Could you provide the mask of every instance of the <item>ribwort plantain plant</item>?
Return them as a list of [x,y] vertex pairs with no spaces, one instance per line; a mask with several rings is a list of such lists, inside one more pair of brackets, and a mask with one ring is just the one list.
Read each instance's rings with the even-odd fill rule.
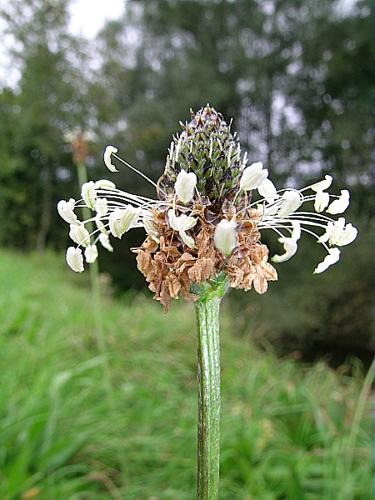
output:
[[[336,221],[332,216],[343,213],[349,204],[349,192],[343,189],[340,195],[332,195],[327,192],[333,180],[328,174],[323,180],[299,190],[293,188],[277,190],[269,178],[267,170],[259,161],[248,165],[247,154],[242,152],[238,138],[220,114],[208,105],[192,115],[190,121],[182,125],[182,132],[173,138],[166,159],[165,171],[157,183],[119,157],[117,148],[108,145],[104,154],[104,162],[111,172],[117,171],[114,161],[134,170],[155,187],[157,196],[153,199],[118,190],[112,181],[104,180],[85,182],[82,186],[82,198],[77,202],[73,199],[58,202],[58,210],[63,219],[70,224],[70,237],[78,246],[68,248],[66,258],[68,265],[76,272],[84,271],[84,258],[88,264],[95,262],[98,254],[97,243],[113,252],[110,237],[120,238],[132,228],[143,227],[147,237],[140,247],[134,249],[138,268],[145,277],[154,296],[167,310],[171,300],[181,297],[195,302],[198,336],[197,370],[198,374],[198,420],[197,499],[218,499],[220,446],[220,358],[219,315],[221,299],[230,287],[256,291],[261,294],[267,291],[269,281],[277,280],[277,271],[269,261],[269,249],[260,241],[263,231],[273,230],[277,234],[285,252],[272,256],[271,261],[279,263],[289,260],[297,251],[302,232],[314,237],[326,254],[313,273],[321,273],[340,259],[340,247],[350,243],[357,237],[357,229],[340,216]],[[91,217],[81,223],[78,219],[74,209],[85,206],[91,210]],[[94,222],[96,227],[92,232],[89,228]],[[305,211],[306,204],[312,207]]]

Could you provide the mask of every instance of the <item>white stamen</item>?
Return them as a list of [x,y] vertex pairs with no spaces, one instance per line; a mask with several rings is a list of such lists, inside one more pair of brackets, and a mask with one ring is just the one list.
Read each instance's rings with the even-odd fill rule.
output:
[[66,259],[67,263],[72,270],[80,273],[84,271],[83,260],[82,252],[80,249],[73,247],[69,247],[67,250],[66,255]]
[[298,209],[301,205],[303,201],[302,197],[298,191],[285,191],[282,197],[282,204],[278,214],[281,217],[287,217]]
[[333,201],[330,205],[327,210],[327,213],[333,214],[334,215],[342,213],[346,210],[349,205],[350,201],[350,194],[348,190],[341,190],[341,196],[337,199]]
[[99,240],[102,246],[107,250],[111,252],[113,252],[113,248],[110,242],[108,234],[101,233],[99,236]]
[[320,191],[324,191],[330,187],[332,183],[333,179],[332,176],[328,175],[326,175],[324,180],[321,181],[310,186],[310,190],[311,189],[316,192]]
[[280,255],[274,255],[271,260],[274,262],[279,263],[284,262],[288,260],[296,254],[298,247],[297,241],[300,239],[301,233],[301,225],[297,222],[292,222],[292,228],[291,237],[283,237],[279,238],[279,242],[282,243],[285,251],[285,253]]
[[279,242],[282,243],[285,251],[285,253],[279,255],[277,254],[272,257],[271,260],[276,263],[280,263],[284,262],[288,260],[295,255],[296,251],[297,253],[298,246],[297,242],[291,238],[279,238]]
[[106,166],[110,171],[114,173],[118,172],[117,168],[113,165],[111,159],[111,155],[117,153],[118,151],[119,150],[115,147],[110,145],[106,147],[104,154],[104,162]]
[[58,202],[57,207],[58,212],[59,214],[63,219],[65,221],[70,224],[75,224],[78,220],[76,214],[74,213],[75,201],[73,198],[70,198],[69,201],[62,200]]
[[139,215],[139,209],[136,208],[130,205],[126,205],[123,209],[117,208],[110,214],[109,219],[109,223],[110,231],[114,237],[121,239],[122,235],[130,229],[134,225],[135,225]]
[[267,177],[268,175],[268,170],[263,168],[262,162],[256,162],[245,168],[242,174],[240,181],[240,189],[243,191],[249,191],[258,188]]
[[316,212],[320,213],[321,212],[328,206],[329,202],[329,194],[321,190],[316,191],[314,206]]
[[94,208],[97,213],[99,217],[105,216],[108,212],[108,203],[106,198],[98,198],[95,203]]
[[97,195],[95,187],[95,183],[92,181],[91,181],[84,183],[82,186],[82,190],[81,195],[87,207],[91,209],[94,209],[94,205],[96,200]]
[[[157,184],[153,181],[147,176],[143,173],[121,158],[115,154],[114,153],[114,157],[117,159],[129,168],[135,172],[146,180],[155,187],[157,188]],[[160,188],[159,187],[159,191],[165,194]]]
[[143,222],[146,233],[155,241],[159,244],[159,234],[157,229],[154,223],[150,217],[151,216],[144,216],[143,218]]
[[82,223],[78,223],[80,224],[71,224],[70,226],[70,230],[69,235],[72,240],[73,241],[79,245],[82,246],[86,247],[90,242],[90,237],[89,233]]
[[353,242],[357,237],[358,231],[351,223],[345,225],[345,219],[340,217],[337,221],[333,222],[328,222],[325,234],[321,236],[318,240],[319,243],[325,243],[328,241],[331,246],[344,246],[349,244]]
[[235,220],[222,219],[217,225],[215,229],[214,235],[214,239],[215,247],[226,256],[229,256],[233,250],[238,244],[236,229],[236,224]]
[[195,248],[195,244],[194,239],[190,236],[186,234],[186,231],[192,229],[196,224],[198,220],[193,217],[184,215],[176,216],[174,210],[170,209],[168,212],[168,218],[170,226],[173,230],[178,231],[179,234],[184,243],[191,248]]
[[98,256],[98,252],[97,248],[95,244],[94,244],[87,246],[87,248],[85,250],[85,256],[87,263],[91,263],[95,262]]
[[108,232],[105,225],[102,221],[98,215],[96,218],[95,216],[95,222],[97,227],[100,232],[104,234],[108,234]]
[[322,262],[318,264],[314,271],[314,274],[318,274],[323,272],[329,267],[339,261],[340,257],[340,250],[336,248],[334,248],[329,250],[329,254],[326,256]]
[[268,203],[273,203],[278,197],[277,191],[274,185],[271,180],[267,179],[264,179],[257,189],[260,196],[264,197]]
[[175,185],[175,191],[177,196],[180,201],[184,203],[189,203],[193,199],[194,195],[194,191],[197,183],[197,179],[196,174],[192,172],[188,173],[184,170],[181,170],[178,175]]
[[105,179],[101,179],[95,182],[95,188],[98,190],[102,190],[100,189],[107,190],[115,190],[116,188],[116,184],[111,181]]

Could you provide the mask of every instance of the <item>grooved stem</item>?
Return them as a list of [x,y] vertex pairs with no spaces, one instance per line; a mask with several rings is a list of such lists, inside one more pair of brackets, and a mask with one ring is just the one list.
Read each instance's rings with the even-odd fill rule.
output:
[[219,481],[220,437],[220,349],[219,326],[219,313],[222,294],[219,290],[214,290],[208,296],[200,298],[195,304],[198,334],[198,436],[197,459],[197,500],[214,500],[218,499]]

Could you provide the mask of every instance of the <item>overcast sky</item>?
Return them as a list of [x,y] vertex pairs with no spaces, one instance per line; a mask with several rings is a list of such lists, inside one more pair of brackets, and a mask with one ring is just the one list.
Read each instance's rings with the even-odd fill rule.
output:
[[94,38],[97,33],[102,27],[107,20],[119,18],[124,8],[124,0],[74,0],[70,9],[71,15],[71,31],[75,34],[79,34],[89,38]]
[[[125,0],[73,0],[70,10],[71,17],[70,30],[73,34],[80,35],[90,39],[94,38],[98,32],[103,26],[107,20],[116,19],[120,17],[124,9]],[[7,47],[10,43],[9,40],[0,40],[0,83],[12,86],[15,85],[18,79],[18,72],[11,67],[10,61],[7,55]],[[0,6],[4,5],[8,0],[0,0]]]

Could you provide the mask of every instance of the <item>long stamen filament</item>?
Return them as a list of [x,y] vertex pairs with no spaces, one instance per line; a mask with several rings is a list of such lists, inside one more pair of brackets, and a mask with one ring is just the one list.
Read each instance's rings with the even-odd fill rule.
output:
[[[114,153],[111,155],[114,156],[114,157],[125,165],[132,170],[137,173],[151,184],[157,189],[159,189],[158,188],[157,184],[153,181],[146,175],[118,156]],[[162,192],[165,196],[165,193],[160,189],[159,188],[160,192]]]
[[[268,225],[264,225],[261,229],[270,229],[277,233],[277,234],[282,236],[284,238],[285,236],[279,231],[276,229],[284,229],[289,230],[291,229],[281,225],[273,226]],[[302,231],[313,236],[314,238],[318,240],[319,239],[319,235],[318,235],[312,231],[303,227],[301,227],[301,231]],[[329,248],[327,244],[323,242],[319,243],[329,252]]]
[[[245,207],[241,209],[238,213],[254,207],[263,203],[264,205],[264,209],[270,209],[283,204],[283,200],[281,196],[280,198],[271,203],[266,204],[266,198],[261,198],[251,203]],[[315,200],[315,195],[309,195],[307,196],[302,196],[302,200],[301,205],[307,202]],[[283,193],[287,191],[294,191],[300,194],[305,189],[299,190],[292,188],[282,189],[277,191],[277,194]],[[339,198],[339,195],[335,195],[329,194],[329,198]]]

